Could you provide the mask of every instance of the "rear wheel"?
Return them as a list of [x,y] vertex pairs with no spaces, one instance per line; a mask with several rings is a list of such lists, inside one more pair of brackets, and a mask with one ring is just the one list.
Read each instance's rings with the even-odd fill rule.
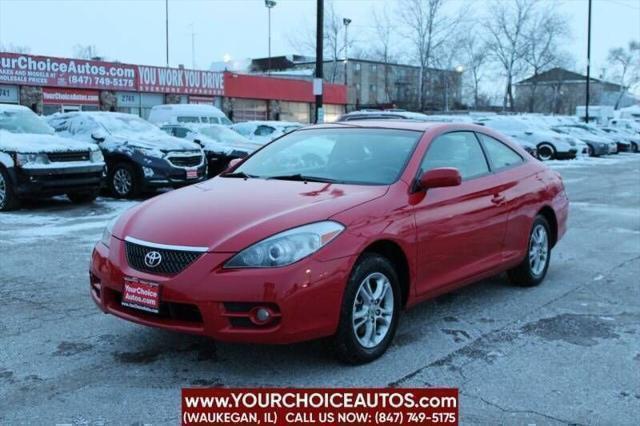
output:
[[82,191],[67,193],[67,197],[74,203],[77,204],[88,203],[92,202],[97,198],[99,191],[97,190],[88,190],[86,191]]
[[512,284],[522,286],[535,286],[541,283],[545,278],[549,265],[551,249],[550,235],[550,230],[548,222],[543,216],[539,215],[534,220],[530,233],[527,254],[521,263],[516,267],[508,271],[508,277]]
[[556,158],[556,152],[555,148],[551,145],[546,143],[541,143],[543,144],[538,145],[537,150],[539,159],[545,161],[552,160]]
[[0,211],[7,211],[16,209],[20,206],[20,201],[15,194],[10,180],[8,174],[4,168],[0,166]]
[[591,145],[587,145],[588,149],[588,156],[591,157],[595,157],[595,153],[593,147]]
[[634,143],[631,144],[631,152],[636,153],[638,152],[638,144],[634,142]]
[[358,364],[372,361],[379,357],[386,351],[392,340],[396,330],[399,316],[401,296],[398,276],[392,264],[385,257],[371,253],[365,253],[358,261],[351,275],[346,287],[342,305],[340,321],[335,339],[335,347],[337,355],[342,361],[352,364]]
[[109,171],[109,185],[112,195],[118,198],[133,198],[139,194],[141,189],[141,179],[139,174],[133,165],[128,163],[118,163]]

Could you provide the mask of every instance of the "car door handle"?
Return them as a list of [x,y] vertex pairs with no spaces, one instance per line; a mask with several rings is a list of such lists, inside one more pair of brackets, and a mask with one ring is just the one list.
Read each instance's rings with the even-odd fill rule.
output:
[[491,200],[491,202],[498,205],[504,202],[506,198],[504,195],[500,194],[495,194]]

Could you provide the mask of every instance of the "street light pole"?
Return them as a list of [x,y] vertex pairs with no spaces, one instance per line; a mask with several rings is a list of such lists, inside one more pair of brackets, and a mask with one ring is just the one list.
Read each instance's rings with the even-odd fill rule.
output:
[[165,0],[165,30],[166,52],[166,66],[169,67],[169,29],[168,8],[168,0]]
[[345,87],[348,83],[348,73],[347,75],[348,67],[347,69],[348,61],[348,27],[352,20],[348,18],[343,18],[343,23],[345,28],[344,43],[345,56],[344,61],[344,81]]
[[592,0],[588,0],[588,26],[587,49],[587,70],[586,93],[585,118],[586,123],[589,123],[589,118],[590,88],[590,67],[591,45],[591,30]]
[[270,75],[271,71],[271,9],[276,6],[276,1],[274,0],[265,0],[265,6],[267,7],[268,11],[268,67],[267,74]]
[[324,0],[317,0],[316,45],[316,54],[315,75],[316,81],[320,81],[320,90],[315,95],[315,123],[322,122],[324,117],[319,117],[323,112],[322,80],[323,78],[323,44]]

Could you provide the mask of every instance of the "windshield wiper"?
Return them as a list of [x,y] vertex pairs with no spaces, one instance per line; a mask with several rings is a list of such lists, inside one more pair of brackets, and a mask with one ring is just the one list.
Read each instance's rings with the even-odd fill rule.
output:
[[242,178],[246,179],[258,177],[256,176],[247,174],[244,172],[235,172],[231,173],[225,173],[220,175],[221,177],[238,178]]
[[269,180],[286,180],[297,181],[312,182],[335,183],[339,181],[329,178],[309,176],[304,175],[297,173],[298,174],[285,175],[273,176],[266,178]]

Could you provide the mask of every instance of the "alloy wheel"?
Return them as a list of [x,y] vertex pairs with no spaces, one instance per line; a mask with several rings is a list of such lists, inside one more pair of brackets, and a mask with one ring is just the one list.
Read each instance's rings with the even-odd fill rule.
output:
[[389,333],[394,313],[394,298],[393,291],[389,278],[381,273],[377,272],[369,275],[362,281],[357,291],[353,306],[352,321],[353,331],[359,343],[366,348],[371,348],[375,347],[381,343]]
[[538,156],[539,156],[541,160],[546,161],[551,160],[553,157],[553,151],[550,147],[546,146],[541,146],[543,147],[538,148]]
[[547,262],[549,249],[548,244],[548,237],[546,228],[541,224],[537,224],[532,232],[529,247],[529,264],[533,275],[540,276],[544,271]]
[[115,171],[113,178],[113,184],[114,188],[119,195],[127,195],[131,191],[132,187],[132,182],[133,180],[131,175],[126,169],[120,168]]

